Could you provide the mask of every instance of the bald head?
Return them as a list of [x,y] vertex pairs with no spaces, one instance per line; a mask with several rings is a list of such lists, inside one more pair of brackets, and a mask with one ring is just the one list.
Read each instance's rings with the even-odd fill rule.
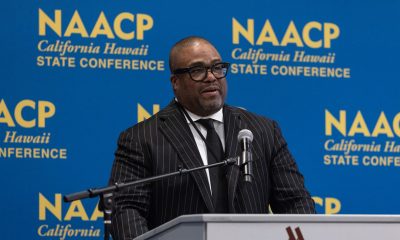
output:
[[[223,106],[227,90],[226,77],[218,78],[213,73],[213,67],[215,64],[222,63],[222,59],[216,48],[206,39],[199,37],[188,37],[176,43],[172,48],[170,54],[170,61],[169,61],[171,73],[170,79],[175,96],[180,104],[189,111],[200,116],[208,116],[220,110]],[[172,73],[178,69],[184,69],[187,68],[193,69],[197,68],[197,71],[206,69],[206,76],[201,81],[193,80],[192,75],[188,72]]]
[[194,46],[201,43],[205,43],[210,45],[213,46],[207,39],[201,37],[195,36],[190,36],[181,40],[174,44],[170,51],[169,58],[169,66],[171,74],[177,67],[176,64],[176,60],[179,53],[183,48]]

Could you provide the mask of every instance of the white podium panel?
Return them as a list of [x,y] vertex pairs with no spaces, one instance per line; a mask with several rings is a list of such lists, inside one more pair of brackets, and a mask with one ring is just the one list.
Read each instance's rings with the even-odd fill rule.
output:
[[135,239],[140,240],[148,239],[169,240],[189,239],[192,240],[212,240],[216,239],[237,240],[396,240],[400,239],[400,216],[390,215],[247,215],[249,214],[241,215],[225,214],[221,215],[210,214],[196,215],[181,216],[150,231]]

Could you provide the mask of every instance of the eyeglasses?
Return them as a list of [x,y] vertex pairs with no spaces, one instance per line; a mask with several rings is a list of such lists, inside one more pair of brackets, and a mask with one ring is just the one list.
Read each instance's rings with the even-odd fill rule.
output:
[[193,81],[202,81],[206,79],[208,74],[208,68],[217,80],[226,77],[230,64],[231,63],[224,62],[220,62],[212,65],[208,67],[204,66],[195,66],[187,68],[183,68],[177,69],[173,71],[173,74],[180,74],[189,73],[189,75]]

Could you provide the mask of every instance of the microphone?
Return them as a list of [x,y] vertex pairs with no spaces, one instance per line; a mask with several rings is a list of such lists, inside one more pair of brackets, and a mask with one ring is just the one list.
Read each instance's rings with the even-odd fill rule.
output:
[[242,151],[240,162],[240,166],[242,166],[244,170],[244,181],[247,182],[251,183],[254,176],[253,175],[253,166],[251,148],[251,143],[253,139],[253,135],[251,131],[247,129],[242,129],[238,134],[238,140],[240,143]]

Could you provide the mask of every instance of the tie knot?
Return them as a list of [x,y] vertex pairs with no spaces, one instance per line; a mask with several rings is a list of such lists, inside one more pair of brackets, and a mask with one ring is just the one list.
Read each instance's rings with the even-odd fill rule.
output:
[[208,130],[212,130],[214,129],[213,120],[213,119],[208,118],[206,119],[200,119],[195,122],[198,122],[199,123],[207,129],[208,132]]

